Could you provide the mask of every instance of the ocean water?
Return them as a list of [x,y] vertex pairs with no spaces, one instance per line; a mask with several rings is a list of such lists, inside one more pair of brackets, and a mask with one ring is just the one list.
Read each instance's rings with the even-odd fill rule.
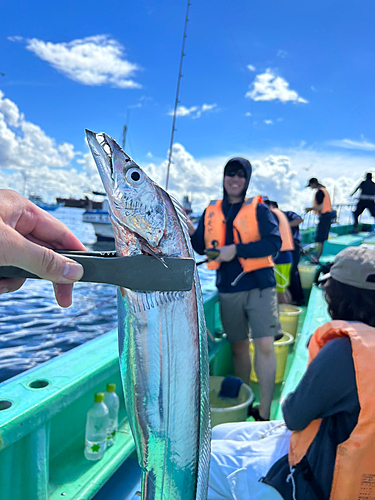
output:
[[[28,279],[19,291],[8,294],[0,295],[0,382],[18,374],[109,331],[117,326],[117,310],[116,287],[112,285],[83,283],[78,283],[74,286],[72,307],[66,309],[60,308],[55,302],[52,285],[49,281]],[[53,215],[66,224],[88,249],[103,251],[114,250],[114,242],[97,243],[93,226],[82,222],[83,209],[63,207],[55,211]],[[214,273],[204,266],[198,266],[202,286],[213,286]],[[202,261],[202,257],[197,255],[197,261]]]

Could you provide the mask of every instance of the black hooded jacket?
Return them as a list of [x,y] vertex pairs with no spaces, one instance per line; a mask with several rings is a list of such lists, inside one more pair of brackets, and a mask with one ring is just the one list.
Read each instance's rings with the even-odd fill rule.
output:
[[[231,293],[250,290],[255,288],[264,289],[270,287],[275,287],[276,283],[273,268],[267,268],[261,269],[244,274],[233,287],[232,283],[243,271],[242,267],[237,257],[229,262],[222,262],[217,272],[216,285],[220,293]],[[281,247],[281,239],[279,229],[272,214],[266,205],[259,203],[257,207],[257,218],[261,240],[245,244],[237,244],[237,256],[243,258],[253,258],[269,256],[275,256],[279,251]],[[222,208],[226,221],[226,232],[225,245],[229,245],[234,243],[233,232],[233,222],[243,203],[250,180],[252,171],[250,162],[243,158],[234,158],[229,160],[224,169],[224,174],[228,167],[235,163],[239,164],[238,168],[243,168],[246,173],[247,182],[244,190],[242,203],[230,204],[225,189],[223,188],[224,194],[222,202]],[[201,218],[197,229],[191,239],[194,250],[203,256],[205,250],[204,233],[204,212]]]

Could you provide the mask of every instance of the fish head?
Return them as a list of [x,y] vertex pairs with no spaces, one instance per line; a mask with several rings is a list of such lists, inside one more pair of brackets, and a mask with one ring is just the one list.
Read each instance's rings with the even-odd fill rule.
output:
[[158,191],[158,187],[134,161],[121,148],[114,139],[103,133],[99,134],[86,130],[87,140],[107,194],[113,223],[122,226],[133,233],[150,247],[155,249],[159,244],[165,231],[167,220],[167,215],[163,199]]

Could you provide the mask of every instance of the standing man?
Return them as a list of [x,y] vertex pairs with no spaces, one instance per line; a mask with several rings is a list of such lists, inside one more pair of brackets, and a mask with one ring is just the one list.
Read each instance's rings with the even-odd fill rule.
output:
[[354,212],[353,211],[354,225],[353,232],[358,232],[358,218],[363,212],[366,208],[370,211],[372,217],[375,217],[375,184],[372,180],[372,176],[371,172],[366,174],[366,179],[359,184],[350,196],[353,196],[357,190],[361,190],[361,192],[357,206]]
[[313,211],[319,215],[319,220],[315,240],[318,245],[317,254],[317,260],[319,260],[322,254],[324,243],[328,238],[333,216],[330,196],[324,185],[319,182],[317,178],[311,178],[306,187],[310,187],[311,189],[316,190],[313,202],[313,206],[305,209],[306,213]]
[[224,167],[224,195],[222,200],[212,201],[201,217],[197,230],[189,223],[189,231],[193,247],[200,255],[215,247],[219,251],[219,255],[208,263],[208,267],[217,271],[216,287],[218,288],[222,322],[228,339],[231,343],[235,375],[248,384],[250,376],[251,366],[249,350],[249,325],[255,349],[255,369],[259,381],[260,395],[260,406],[253,409],[252,416],[257,420],[269,420],[275,380],[276,358],[273,344],[275,335],[281,333],[278,311],[274,265],[271,256],[277,254],[281,247],[280,233],[273,215],[259,196],[245,200],[245,194],[249,184],[252,170],[250,162],[243,158],[232,158]]

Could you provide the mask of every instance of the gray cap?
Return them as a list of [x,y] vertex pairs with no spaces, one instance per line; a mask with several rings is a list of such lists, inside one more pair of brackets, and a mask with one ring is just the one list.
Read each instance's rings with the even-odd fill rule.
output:
[[321,277],[319,281],[323,281],[330,277],[339,282],[345,284],[362,289],[375,290],[375,250],[365,247],[358,246],[360,247],[348,247],[338,253],[335,258],[329,273]]

